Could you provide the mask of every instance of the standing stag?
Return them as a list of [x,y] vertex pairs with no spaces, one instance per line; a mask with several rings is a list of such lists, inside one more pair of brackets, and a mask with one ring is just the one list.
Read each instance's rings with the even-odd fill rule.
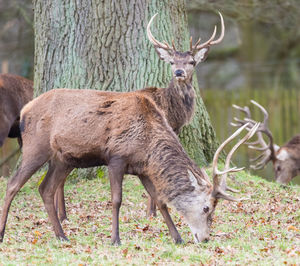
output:
[[[258,107],[262,112],[264,116],[264,121],[260,126],[257,131],[257,141],[248,144],[248,148],[260,151],[263,153],[256,158],[250,160],[254,162],[262,159],[255,165],[251,165],[250,167],[255,170],[264,168],[266,164],[270,161],[272,161],[275,174],[275,181],[281,184],[286,184],[290,182],[294,177],[300,174],[300,135],[295,136],[287,143],[281,147],[275,144],[274,143],[272,134],[268,127],[269,115],[265,108],[253,100],[251,100],[251,103]],[[246,106],[242,107],[233,104],[233,107],[245,113],[247,117],[242,120],[235,117],[234,120],[238,123],[230,123],[234,126],[239,126],[244,125],[247,123],[249,124],[248,128],[250,128],[257,122],[252,119],[250,109]],[[263,134],[267,136],[269,140],[269,145],[264,141]]]
[[[226,144],[238,135],[248,124],[240,128],[228,139],[224,142],[216,152],[213,162],[213,185],[209,182],[209,177],[187,156],[176,135],[168,124],[163,113],[159,110],[151,99],[138,93],[121,94],[91,90],[80,90],[58,89],[43,94],[26,105],[21,112],[21,127],[23,143],[23,157],[20,167],[16,173],[8,182],[0,224],[0,239],[3,240],[8,213],[11,203],[16,194],[35,172],[47,162],[49,166],[48,171],[39,189],[56,236],[61,239],[67,239],[63,231],[54,206],[54,196],[58,186],[62,183],[73,168],[80,168],[107,165],[109,174],[113,210],[112,225],[112,244],[119,244],[119,210],[122,199],[122,183],[124,174],[133,174],[138,176],[145,188],[154,200],[163,215],[172,237],[176,243],[183,242],[168,212],[166,203],[172,206],[184,216],[193,234],[195,241],[199,242],[209,238],[209,229],[211,222],[211,216],[220,197],[229,200],[236,200],[226,193],[226,173],[241,170],[227,167],[224,171],[217,170],[217,162],[219,154]],[[258,124],[243,139],[236,144],[228,156],[232,156],[235,149],[254,134]]]
[[[171,65],[173,77],[168,87],[164,88],[151,87],[136,91],[142,95],[150,97],[163,112],[169,124],[175,133],[179,134],[181,128],[190,121],[194,113],[195,97],[195,93],[192,82],[192,78],[194,70],[197,64],[205,60],[207,56],[210,47],[221,42],[223,39],[225,30],[224,21],[221,13],[219,13],[221,21],[221,33],[219,38],[215,41],[216,31],[216,25],[210,39],[204,43],[200,43],[200,38],[193,46],[191,37],[190,42],[190,50],[185,52],[180,52],[175,49],[174,41],[172,47],[165,41],[162,43],[155,39],[152,34],[150,28],[156,14],[151,18],[147,26],[147,35],[150,41],[153,45],[160,58]],[[56,196],[60,220],[63,221],[67,217],[66,215],[64,199],[64,184],[62,183],[59,187]],[[147,216],[156,215],[156,210],[154,202],[149,195],[147,210]]]
[[20,112],[23,106],[30,101],[33,97],[33,82],[27,79],[20,76],[9,74],[0,74],[0,147],[3,145],[5,138],[9,137],[12,138],[18,138],[19,145],[22,146],[21,138],[21,134],[19,128],[19,124]]

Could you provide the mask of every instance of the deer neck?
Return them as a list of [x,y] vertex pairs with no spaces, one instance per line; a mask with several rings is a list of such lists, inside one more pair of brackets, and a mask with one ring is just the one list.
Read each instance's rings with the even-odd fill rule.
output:
[[150,157],[148,162],[146,174],[154,185],[156,192],[163,201],[170,204],[180,211],[180,201],[184,200],[188,202],[188,200],[198,195],[192,180],[189,177],[188,170],[198,177],[199,181],[198,183],[199,189],[204,191],[211,190],[211,185],[209,180],[199,167],[190,159],[178,141],[177,137],[170,137],[168,140],[156,139],[153,146],[153,153],[150,147],[149,151]]
[[165,111],[167,119],[170,125],[177,134],[183,125],[187,124],[191,119],[193,115],[194,111],[195,99],[195,93],[194,89],[192,85],[192,78],[186,81],[177,81],[174,77],[170,82],[169,86],[162,91],[166,103],[164,112]]

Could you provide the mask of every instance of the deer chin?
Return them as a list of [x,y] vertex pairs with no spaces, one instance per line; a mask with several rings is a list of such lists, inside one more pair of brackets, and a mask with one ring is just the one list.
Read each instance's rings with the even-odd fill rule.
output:
[[186,76],[179,76],[181,77],[175,76],[175,79],[178,81],[185,81],[186,80]]

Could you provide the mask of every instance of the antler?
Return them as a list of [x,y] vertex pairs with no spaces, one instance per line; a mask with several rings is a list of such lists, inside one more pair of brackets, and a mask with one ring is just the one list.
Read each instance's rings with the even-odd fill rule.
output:
[[221,22],[221,32],[220,37],[216,40],[214,40],[216,34],[217,26],[214,27],[214,29],[213,33],[209,39],[209,40],[201,44],[200,45],[201,38],[199,38],[197,42],[193,45],[192,44],[192,37],[190,40],[190,48],[191,52],[199,50],[205,47],[209,47],[212,45],[218,44],[219,43],[223,40],[225,31],[225,27],[223,18],[221,13],[219,12],[218,12],[220,16]]
[[152,44],[153,44],[157,47],[163,48],[163,49],[171,51],[176,51],[174,43],[174,41],[172,41],[172,44],[173,48],[171,48],[169,44],[165,41],[163,41],[163,43],[156,40],[152,34],[150,29],[151,25],[152,22],[157,15],[159,13],[155,13],[157,14],[153,15],[149,22],[147,26],[147,34],[148,38]]
[[[264,116],[264,121],[258,129],[257,135],[258,139],[254,142],[248,143],[248,148],[264,152],[258,156],[250,161],[252,162],[259,161],[254,165],[250,165],[251,168],[256,170],[261,169],[271,160],[275,161],[276,157],[276,153],[275,153],[278,148],[278,146],[273,143],[273,137],[271,132],[268,127],[268,123],[269,115],[265,108],[253,100],[251,100],[251,103],[257,106],[262,112]],[[247,114],[247,117],[243,120],[237,119],[235,116],[234,120],[239,124],[231,123],[231,125],[236,126],[244,125],[246,123],[250,123],[252,127],[256,121],[251,118],[251,112],[247,106],[243,108],[233,104],[233,107]],[[264,133],[269,139],[269,145],[264,140],[262,133]]]
[[[232,157],[234,153],[238,148],[238,147],[253,136],[260,125],[260,123],[255,124],[243,138],[235,144],[233,148],[229,152],[225,161],[225,166],[223,171],[218,170],[217,165],[218,158],[221,152],[227,144],[231,141],[237,136],[245,129],[249,127],[250,123],[247,123],[241,127],[220,145],[215,154],[213,160],[213,176],[214,190],[217,191],[222,194],[222,197],[232,201],[236,201],[239,199],[236,199],[225,192],[227,190],[234,192],[236,192],[237,191],[228,187],[227,188],[226,182],[227,174],[230,172],[237,172],[242,170],[245,168],[235,168],[237,167],[230,168],[230,162]],[[221,181],[219,180],[219,176],[221,176]]]

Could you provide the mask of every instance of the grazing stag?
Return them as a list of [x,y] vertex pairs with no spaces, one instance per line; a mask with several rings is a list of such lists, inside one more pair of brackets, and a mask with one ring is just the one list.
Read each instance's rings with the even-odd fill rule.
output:
[[19,128],[19,124],[20,112],[23,106],[30,101],[33,97],[33,82],[27,79],[20,76],[9,74],[0,74],[0,132],[0,147],[3,145],[5,138],[9,137],[12,138],[17,138],[20,145],[22,145],[20,132]]
[[[196,243],[208,239],[212,213],[219,198],[234,200],[234,198],[226,193],[226,181],[222,175],[241,170],[227,167],[224,171],[217,170],[217,162],[219,154],[226,144],[238,135],[248,124],[244,125],[220,146],[215,155],[213,162],[213,185],[209,182],[209,177],[187,156],[176,135],[168,124],[163,113],[159,110],[151,99],[138,93],[130,93],[126,94],[88,90],[80,90],[58,89],[43,94],[26,105],[21,112],[21,127],[23,143],[23,158],[19,169],[8,182],[0,224],[0,240],[3,241],[4,234],[9,208],[15,195],[34,173],[47,162],[49,166],[48,171],[39,189],[56,236],[61,239],[67,239],[63,231],[54,206],[54,195],[59,184],[63,182],[72,169],[96,166],[107,165],[110,179],[113,212],[112,223],[112,244],[119,244],[119,210],[122,199],[122,183],[124,174],[133,174],[138,176],[147,191],[154,200],[163,215],[172,237],[176,243],[183,242],[168,212],[167,204],[171,205],[184,216],[192,232]],[[232,149],[235,149],[255,133],[256,126]],[[234,151],[228,154],[232,156]]]
[[[190,43],[190,50],[185,52],[180,52],[175,49],[174,42],[172,47],[164,41],[163,44],[154,38],[150,30],[151,25],[157,13],[150,20],[147,27],[147,35],[154,47],[160,58],[171,65],[173,77],[168,87],[164,88],[151,87],[136,91],[149,97],[154,100],[159,109],[163,111],[168,123],[176,134],[179,134],[181,128],[190,121],[194,113],[195,97],[195,93],[192,82],[192,78],[195,66],[206,59],[210,47],[221,42],[224,36],[225,29],[224,22],[222,15],[219,13],[221,21],[221,33],[219,38],[215,41],[216,31],[216,25],[212,35],[209,40],[203,43],[200,43],[200,38],[193,46],[191,38]],[[62,183],[58,188],[56,196],[56,204],[58,208],[60,220],[63,221],[67,217],[65,209],[64,196],[64,184]],[[156,215],[156,210],[154,202],[149,195],[147,207],[147,216]]]
[[[272,161],[275,174],[275,181],[281,184],[286,184],[290,182],[292,178],[300,174],[300,135],[295,136],[287,143],[281,147],[275,144],[274,143],[272,134],[268,127],[269,115],[265,108],[253,100],[251,100],[251,103],[258,107],[262,112],[264,116],[264,121],[260,126],[257,131],[257,141],[248,144],[248,148],[264,152],[256,158],[252,159],[253,162],[260,160],[256,165],[251,165],[250,167],[255,170],[264,168],[266,164],[270,161]],[[237,123],[230,123],[234,126],[240,126],[249,123],[248,129],[250,128],[257,122],[252,119],[250,109],[246,106],[242,108],[242,107],[233,104],[233,107],[245,113],[247,117],[243,120],[234,118]],[[263,137],[263,133],[267,136],[269,140],[269,144],[266,143]]]

